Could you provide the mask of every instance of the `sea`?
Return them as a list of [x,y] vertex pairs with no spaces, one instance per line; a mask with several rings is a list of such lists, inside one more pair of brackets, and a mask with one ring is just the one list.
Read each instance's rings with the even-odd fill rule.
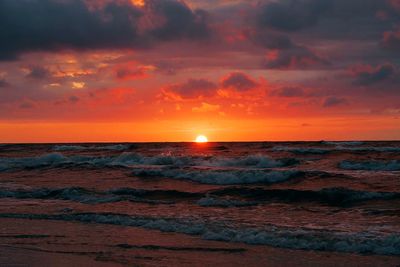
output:
[[0,144],[0,266],[336,266],[400,266],[400,142],[370,142],[362,141],[336,142],[321,141],[317,142],[297,142],[163,143],[16,144]]

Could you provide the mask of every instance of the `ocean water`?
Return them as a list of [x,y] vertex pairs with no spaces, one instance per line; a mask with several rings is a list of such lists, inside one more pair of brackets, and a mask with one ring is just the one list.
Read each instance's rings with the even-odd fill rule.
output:
[[398,266],[400,262],[400,142],[259,142],[255,143],[168,143],[0,145],[0,266],[218,266]]

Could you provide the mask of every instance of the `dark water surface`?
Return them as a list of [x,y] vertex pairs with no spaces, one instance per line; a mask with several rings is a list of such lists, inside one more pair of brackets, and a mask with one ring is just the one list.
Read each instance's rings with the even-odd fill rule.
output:
[[212,266],[216,265],[281,266],[394,266],[400,265],[400,142],[291,142],[283,143],[215,143],[203,144],[181,143],[0,145],[0,266]]

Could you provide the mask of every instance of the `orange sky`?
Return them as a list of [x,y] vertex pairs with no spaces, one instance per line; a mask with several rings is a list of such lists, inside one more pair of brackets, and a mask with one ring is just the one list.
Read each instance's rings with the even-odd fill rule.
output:
[[0,28],[7,37],[0,44],[0,142],[101,142],[193,141],[198,134],[206,134],[211,141],[325,140],[389,140],[400,139],[400,31],[400,9],[397,1],[366,0],[365,6],[352,1],[338,0],[329,5],[317,0],[290,2],[295,0],[262,1],[148,0],[103,0],[45,1],[33,0],[28,2],[8,1],[3,6],[6,16],[0,18]]
[[[6,142],[23,142],[27,143],[34,142],[138,142],[160,142],[193,141],[199,133],[206,135],[210,141],[291,141],[296,140],[300,141],[315,140],[394,140],[399,136],[400,130],[398,121],[386,120],[379,118],[332,118],[328,119],[308,119],[309,124],[298,124],[298,120],[258,120],[252,121],[222,120],[214,120],[192,121],[188,119],[184,121],[152,121],[133,123],[0,123],[0,138]],[[379,124],[379,130],[377,130],[376,124]]]

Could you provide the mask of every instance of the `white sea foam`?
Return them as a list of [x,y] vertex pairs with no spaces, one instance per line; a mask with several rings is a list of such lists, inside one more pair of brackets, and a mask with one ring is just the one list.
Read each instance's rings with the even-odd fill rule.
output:
[[285,248],[311,250],[331,251],[357,253],[368,253],[386,255],[400,255],[400,236],[394,233],[390,234],[386,233],[368,232],[338,232],[312,229],[302,228],[292,228],[272,225],[268,225],[261,228],[251,228],[235,227],[229,226],[223,223],[209,222],[197,219],[166,218],[146,217],[137,217],[120,214],[100,213],[85,213],[81,214],[61,214],[57,215],[35,214],[0,214],[0,217],[9,218],[43,219],[86,222],[104,224],[122,225],[127,226],[139,227],[158,230],[166,232],[174,232],[200,236],[204,239],[231,242],[239,242],[258,245],[266,245]]
[[347,161],[343,161],[339,163],[339,167],[343,169],[350,170],[358,170],[379,171],[400,171],[400,161],[396,160],[393,160],[389,161],[367,161],[361,162]]

